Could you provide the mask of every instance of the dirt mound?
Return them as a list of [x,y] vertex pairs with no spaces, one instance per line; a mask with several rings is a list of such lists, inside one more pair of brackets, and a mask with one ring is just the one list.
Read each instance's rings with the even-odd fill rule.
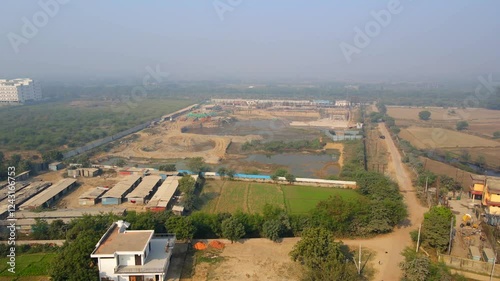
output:
[[215,241],[211,241],[209,244],[210,247],[221,250],[224,249],[225,245],[225,244],[217,240],[213,240]]
[[204,250],[208,247],[207,246],[205,243],[201,242],[198,242],[194,244],[193,247],[194,249],[199,250]]

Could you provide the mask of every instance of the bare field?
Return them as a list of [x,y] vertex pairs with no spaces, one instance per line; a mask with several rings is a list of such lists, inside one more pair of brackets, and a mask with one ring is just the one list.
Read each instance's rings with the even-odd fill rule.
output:
[[[471,161],[475,161],[481,156],[483,156],[488,166],[494,169],[496,169],[500,168],[500,147],[495,147],[497,148],[468,148],[467,150],[471,157]],[[446,151],[449,151],[459,156],[463,153],[463,149],[446,149]]]
[[462,170],[448,164],[433,160],[424,157],[420,157],[420,159],[424,164],[425,169],[434,173],[438,175],[445,175],[450,177],[461,183],[464,188],[468,188],[472,183],[470,176],[472,173]]
[[226,150],[231,142],[238,142],[242,143],[254,139],[260,139],[261,137],[257,135],[241,136],[227,136],[207,135],[184,133],[181,132],[181,127],[193,124],[188,121],[178,121],[174,123],[164,123],[156,129],[153,133],[149,133],[142,131],[136,135],[140,137],[132,143],[125,143],[115,148],[112,152],[112,156],[128,158],[132,157],[136,158],[159,159],[180,159],[198,157],[204,158],[207,163],[217,163],[226,156]]
[[402,129],[399,136],[412,143],[412,145],[420,149],[447,148],[476,148],[474,147],[489,148],[500,147],[500,142],[483,138],[476,136],[441,128],[428,128],[411,126],[405,129]]
[[267,239],[249,239],[233,244],[226,240],[218,240],[223,242],[227,245],[220,255],[224,259],[217,263],[207,263],[203,262],[195,265],[193,275],[181,277],[180,281],[197,281],[214,280],[235,281],[248,280],[252,281],[269,280],[281,280],[285,281],[292,280],[299,280],[302,273],[301,268],[297,263],[292,262],[289,253],[300,238],[286,238],[280,243],[275,243]]
[[[492,137],[494,132],[500,131],[500,110],[491,110],[480,108],[469,108],[465,109],[459,108],[420,107],[387,107],[388,115],[396,119],[398,126],[409,126],[414,125],[439,127],[453,129],[458,121],[467,121],[469,124],[468,132],[488,137]],[[431,112],[431,120],[427,121],[420,120],[418,116],[419,112],[426,110]]]

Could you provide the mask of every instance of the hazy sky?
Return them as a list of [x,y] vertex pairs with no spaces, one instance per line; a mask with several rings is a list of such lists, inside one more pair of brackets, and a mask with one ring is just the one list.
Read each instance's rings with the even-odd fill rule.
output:
[[[164,1],[111,1],[65,0],[66,4],[58,4],[58,10],[45,18],[41,3],[59,3],[55,0],[25,1],[3,1],[0,13],[0,77],[35,77],[56,79],[60,77],[112,77],[144,75],[146,66],[160,65],[162,70],[170,72],[173,78],[185,79],[254,78],[263,79],[286,78],[351,79],[372,77],[389,80],[406,79],[421,80],[438,78],[469,77],[473,79],[479,75],[499,72],[500,60],[500,1],[415,1],[401,0],[398,5],[392,1],[295,1],[291,0],[273,1],[268,0]],[[363,44],[354,40],[356,27],[362,30],[371,28],[370,42]],[[372,13],[381,11],[383,15],[391,14],[391,19],[377,24]],[[349,63],[340,46],[343,41],[353,52]],[[39,30],[32,32],[26,26],[24,17]]]

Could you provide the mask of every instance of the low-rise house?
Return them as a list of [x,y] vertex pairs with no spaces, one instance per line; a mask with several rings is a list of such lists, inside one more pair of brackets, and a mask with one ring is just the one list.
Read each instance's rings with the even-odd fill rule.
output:
[[102,205],[115,205],[120,204],[124,201],[124,196],[133,190],[141,181],[141,176],[136,175],[132,175],[127,177],[123,180],[119,182],[102,196]]
[[480,175],[476,175],[470,174],[471,179],[472,183],[469,190],[470,197],[474,200],[481,200],[483,196],[484,189],[486,181],[486,176]]
[[61,162],[53,162],[55,163],[50,163],[48,167],[50,171],[56,171],[60,170],[64,168],[64,164]]
[[486,218],[487,223],[491,225],[500,225],[500,177],[486,177],[482,198],[482,204],[485,212]]
[[99,271],[99,280],[114,281],[165,281],[169,265],[176,239],[174,234],[168,234],[155,237],[154,230],[125,230],[129,227],[129,223],[122,221],[116,221],[106,232],[99,241],[91,255],[91,258],[96,258],[98,263]]
[[106,192],[108,190],[101,188],[97,187],[87,191],[81,195],[79,197],[79,205],[93,205],[97,204],[102,194]]

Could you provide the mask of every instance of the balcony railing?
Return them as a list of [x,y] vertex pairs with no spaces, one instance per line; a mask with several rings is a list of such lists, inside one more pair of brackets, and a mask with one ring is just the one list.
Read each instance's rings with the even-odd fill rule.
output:
[[126,266],[121,265],[114,268],[114,273],[117,274],[139,273],[159,273],[164,272],[164,266],[163,268],[159,267],[147,267],[138,265],[134,265]]

